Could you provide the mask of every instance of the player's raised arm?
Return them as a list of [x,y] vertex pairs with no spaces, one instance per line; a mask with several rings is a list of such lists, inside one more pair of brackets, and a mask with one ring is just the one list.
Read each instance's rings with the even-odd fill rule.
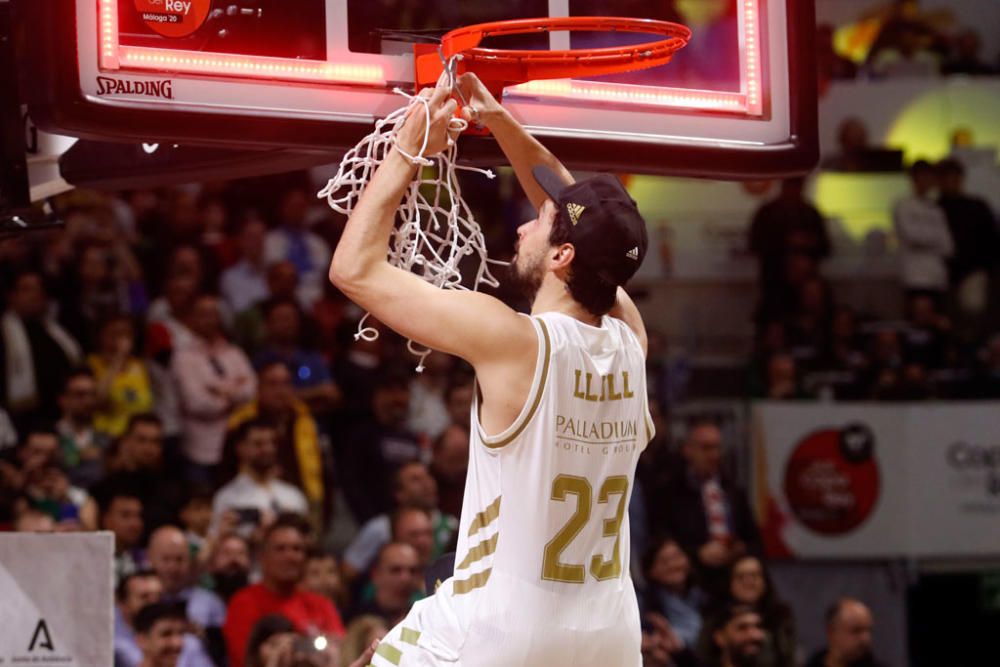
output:
[[459,76],[458,85],[468,103],[462,111],[463,116],[471,122],[480,122],[489,129],[512,166],[521,185],[535,209],[539,210],[548,196],[538,184],[532,172],[536,166],[545,166],[552,170],[568,185],[574,182],[572,175],[556,157],[543,145],[522,127],[492,95],[474,73],[469,72]]
[[[418,169],[400,150],[392,149],[380,165],[351,214],[331,262],[329,278],[349,298],[398,333],[422,345],[464,358],[479,370],[494,361],[499,361],[519,350],[521,354],[537,345],[534,330],[529,321],[495,298],[480,293],[438,289],[412,273],[390,265],[387,260],[388,246],[395,216],[404,193]],[[458,133],[449,129],[449,121],[455,113],[456,102],[450,99],[450,89],[440,86],[424,95],[429,95],[430,126],[424,155],[431,156],[443,151]],[[425,137],[426,115],[422,106],[417,105],[397,137],[397,146],[410,155],[418,154]]]
[[[533,171],[538,165],[547,167],[566,184],[574,183],[572,175],[550,151],[522,127],[496,100],[474,73],[466,73],[459,77],[458,85],[468,103],[462,111],[463,116],[471,122],[480,122],[487,127],[495,138],[511,164],[522,187],[535,208],[539,209],[549,196],[539,184]],[[624,320],[636,334],[645,353],[647,345],[647,335],[641,315],[632,300],[623,288],[619,288],[615,305],[608,315]]]

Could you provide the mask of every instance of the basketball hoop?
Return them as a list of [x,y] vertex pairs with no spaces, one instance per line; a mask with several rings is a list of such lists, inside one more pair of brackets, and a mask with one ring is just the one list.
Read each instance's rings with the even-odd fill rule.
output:
[[[659,20],[610,17],[558,17],[502,21],[478,24],[457,29],[444,34],[440,47],[422,44],[415,45],[415,80],[418,88],[434,84],[449,63],[455,61],[457,74],[473,70],[494,95],[499,95],[504,87],[533,80],[605,75],[655,67],[668,63],[676,52],[687,44],[691,37],[690,29],[683,25]],[[665,38],[634,45],[571,50],[512,50],[483,48],[478,45],[487,37],[552,31],[627,32],[660,35]]]
[[[416,88],[435,85],[445,72],[455,95],[462,96],[456,84],[457,75],[472,70],[498,100],[505,86],[533,80],[620,73],[663,65],[690,40],[691,30],[681,25],[657,20],[602,17],[566,17],[562,18],[503,21],[469,26],[446,33],[440,46],[415,44]],[[390,243],[388,261],[393,265],[416,274],[441,289],[478,289],[481,285],[498,286],[498,282],[490,272],[490,266],[498,263],[487,256],[484,236],[462,196],[457,177],[457,169],[477,171],[493,178],[491,171],[457,165],[457,145],[451,142],[444,152],[430,158],[424,155],[430,125],[427,98],[395,90],[410,102],[374,124],[376,129],[346,154],[338,170],[318,196],[326,199],[333,210],[349,216],[379,165],[394,147],[396,135],[413,107],[423,105],[423,113],[428,114],[423,145],[415,156],[399,151],[413,163],[433,171],[420,170],[403,197]],[[665,39],[628,46],[556,51],[498,50],[478,47],[484,37],[550,31],[557,30],[584,31],[618,31],[663,35]],[[475,258],[478,264],[469,286],[463,285],[459,264],[464,258]],[[367,313],[359,324],[356,338],[372,339],[378,332],[365,325]],[[429,350],[419,350],[411,340],[408,348],[421,359],[416,371],[420,372]],[[452,130],[465,131],[470,124],[462,118],[452,118]]]

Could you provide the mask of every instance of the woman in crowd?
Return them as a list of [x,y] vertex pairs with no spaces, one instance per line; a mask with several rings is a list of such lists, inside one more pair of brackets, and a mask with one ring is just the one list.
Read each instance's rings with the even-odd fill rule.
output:
[[702,628],[702,618],[700,609],[705,599],[704,593],[694,582],[690,560],[674,539],[660,538],[651,545],[643,560],[643,570],[647,585],[644,595],[644,612],[660,614],[665,618],[684,647],[694,649]]
[[[752,555],[744,555],[736,560],[729,569],[728,588],[717,600],[713,600],[711,608],[722,608],[728,603],[739,603],[753,606],[760,615],[765,633],[765,644],[757,662],[758,667],[796,667],[796,639],[793,614],[789,606],[777,597],[769,575],[760,559]],[[699,649],[705,654],[711,639],[704,632],[699,642]]]

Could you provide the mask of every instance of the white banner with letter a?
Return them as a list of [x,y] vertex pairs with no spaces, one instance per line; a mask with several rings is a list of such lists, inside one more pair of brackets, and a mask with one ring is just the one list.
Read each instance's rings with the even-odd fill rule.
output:
[[109,533],[74,533],[52,534],[0,533],[0,666],[29,665],[33,667],[108,667],[113,664],[113,536]]

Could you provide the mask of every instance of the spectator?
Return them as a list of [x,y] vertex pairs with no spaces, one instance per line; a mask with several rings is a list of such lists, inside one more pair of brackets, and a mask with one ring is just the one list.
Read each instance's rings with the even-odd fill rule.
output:
[[91,530],[96,528],[96,509],[87,493],[82,489],[72,486],[64,470],[57,463],[49,462],[26,478],[24,492],[26,500],[33,506],[48,513],[57,523],[61,530],[77,530],[84,529]]
[[162,592],[162,586],[156,574],[149,570],[140,570],[127,575],[120,580],[115,589],[116,604],[114,611],[114,639],[115,667],[126,665],[137,665],[141,660],[141,651],[136,643],[133,628],[135,617],[142,608],[157,603],[160,599]]
[[796,638],[793,615],[790,607],[779,599],[774,590],[771,580],[760,559],[751,555],[746,555],[737,559],[732,565],[729,572],[729,587],[727,594],[729,601],[736,604],[743,604],[752,607],[760,617],[765,636],[761,652],[756,663],[764,667],[795,667]]
[[475,388],[475,378],[473,374],[466,372],[456,372],[451,379],[445,393],[445,400],[451,424],[469,427]]
[[990,291],[992,274],[997,266],[1000,253],[1000,241],[993,212],[987,203],[980,198],[967,195],[964,191],[965,169],[959,160],[947,159],[938,164],[937,168],[940,181],[940,196],[938,202],[946,217],[950,234],[954,244],[954,253],[949,264],[949,283],[952,289],[953,310],[971,321],[971,338],[981,333],[975,322],[981,319],[991,299]]
[[797,363],[793,355],[786,353],[781,352],[771,355],[767,362],[765,391],[762,397],[771,400],[779,401],[800,399],[805,397],[802,391]]
[[297,632],[291,622],[283,616],[274,614],[261,618],[254,627],[248,643],[247,652],[246,667],[364,667],[370,664],[373,657],[377,641],[364,648],[352,658],[345,657],[344,651],[335,643],[326,643],[322,650],[317,647],[316,639]]
[[701,606],[706,602],[704,592],[693,582],[693,574],[689,558],[674,539],[660,538],[646,551],[641,566],[648,587],[643,596],[644,601],[643,608],[647,614],[652,612],[664,618],[680,643],[680,647],[694,651],[702,628]]
[[130,317],[119,315],[106,318],[99,327],[97,351],[86,358],[97,382],[97,393],[98,409],[94,419],[97,428],[111,437],[117,437],[123,433],[130,417],[154,410],[154,400],[163,397],[155,395],[153,379],[144,362],[134,355],[134,328]]
[[989,76],[996,73],[995,69],[983,60],[980,55],[981,47],[981,38],[975,30],[967,29],[956,35],[953,41],[953,52],[943,66],[942,72],[947,75]]
[[163,588],[162,600],[183,603],[189,621],[195,625],[199,633],[205,632],[220,631],[225,621],[226,608],[221,599],[213,593],[193,585],[194,574],[189,547],[183,532],[175,526],[162,526],[153,532],[150,538],[147,555],[149,565],[159,578]]
[[179,522],[184,534],[191,555],[199,568],[210,556],[214,547],[214,536],[210,534],[213,516],[212,503],[214,495],[209,485],[191,485],[185,489],[183,502],[178,513]]
[[322,238],[306,228],[309,199],[306,190],[297,186],[285,192],[281,199],[278,211],[278,226],[267,234],[265,241],[265,257],[269,263],[288,261],[293,264],[300,278],[300,283],[297,293],[300,304],[307,310],[322,297],[324,284],[327,280],[327,270],[331,255],[330,247]]
[[41,474],[42,470],[58,460],[58,439],[54,433],[45,429],[34,429],[26,433],[24,440],[12,451],[4,452],[4,456],[0,459],[0,501],[0,509],[12,511],[19,500],[23,500],[23,494],[29,481]]
[[355,660],[363,655],[366,649],[383,638],[388,631],[384,619],[374,615],[365,615],[356,618],[348,625],[345,637],[341,647],[341,657],[344,664]]
[[259,369],[257,384],[257,398],[231,414],[229,423],[231,428],[238,428],[243,422],[253,419],[261,419],[271,424],[276,433],[277,476],[302,490],[306,497],[314,520],[319,521],[326,507],[327,489],[324,474],[323,446],[317,424],[307,405],[295,397],[290,371],[282,362],[272,362]]
[[[338,609],[346,609],[347,603],[347,590],[341,575],[341,570],[336,556],[317,547],[313,547],[308,552],[304,579],[302,585],[303,589],[322,595],[331,601]],[[370,645],[370,641],[364,645]]]
[[707,667],[757,667],[762,652],[765,636],[760,616],[751,606],[737,603],[730,603],[712,617],[705,627],[707,634],[704,644],[709,647],[702,663]]
[[238,241],[241,257],[238,262],[224,271],[220,280],[220,292],[233,313],[242,312],[267,297],[266,264],[264,258],[264,241],[266,233],[266,225],[252,213],[246,219],[239,233]]
[[102,460],[109,443],[109,437],[95,428],[95,412],[97,397],[97,387],[94,378],[88,370],[76,370],[69,375],[59,401],[61,416],[54,429],[58,435],[62,462],[66,469],[71,482],[79,486],[88,487],[96,483],[102,474]]
[[188,648],[195,639],[188,632],[187,621],[182,607],[175,604],[159,602],[144,607],[136,614],[133,623],[136,642],[142,653],[142,660],[137,667],[212,667],[213,663],[206,655],[195,648]]
[[865,352],[863,338],[858,329],[857,313],[850,306],[844,305],[839,305],[835,308],[831,330],[831,337],[829,347],[826,353],[826,368],[833,370],[845,371],[856,375],[862,373],[868,362]]
[[924,78],[938,76],[941,71],[941,58],[934,48],[939,47],[942,40],[940,35],[913,21],[907,20],[896,20],[887,22],[872,48],[869,58],[869,68],[874,76],[890,78]]
[[0,319],[0,361],[4,370],[0,377],[0,403],[6,408],[18,431],[24,432],[38,421],[56,421],[58,398],[72,369],[81,360],[81,349],[76,340],[51,317],[48,298],[42,277],[38,272],[26,271],[15,277],[7,294],[7,308]]
[[871,612],[862,601],[851,598],[841,598],[826,611],[826,625],[827,647],[813,655],[807,663],[807,667],[878,667],[882,663],[875,658],[872,649],[872,640],[873,620]]
[[266,301],[262,307],[266,331],[264,344],[254,356],[254,367],[261,368],[272,363],[283,363],[292,375],[292,380],[298,399],[306,404],[313,412],[328,413],[339,403],[341,396],[340,390],[333,381],[326,362],[320,354],[304,347],[302,327],[304,316],[296,301],[290,299]]
[[345,631],[337,610],[329,600],[319,595],[299,588],[304,575],[308,526],[297,515],[282,515],[265,531],[260,556],[261,582],[247,587],[235,594],[230,602],[224,631],[231,667],[242,667],[249,636],[254,624],[261,618],[270,614],[282,614],[292,621],[296,631],[310,636],[323,635],[333,638],[341,638]]
[[137,571],[145,562],[145,554],[142,549],[143,521],[143,506],[139,491],[120,477],[113,476],[103,479],[91,492],[98,506],[99,525],[101,529],[113,532],[115,540],[115,569],[116,581],[121,581],[124,577]]
[[368,419],[358,422],[345,436],[341,444],[344,491],[346,499],[356,520],[364,522],[379,514],[389,512],[392,503],[391,482],[396,470],[405,463],[424,459],[424,450],[417,438],[405,428],[410,396],[409,383],[406,376],[391,370],[384,372],[377,382],[371,401],[371,413]]
[[59,307],[60,322],[69,330],[75,332],[84,349],[92,349],[96,340],[99,324],[108,313],[127,312],[144,308],[146,304],[145,287],[141,279],[141,269],[122,235],[111,239],[111,243],[88,241],[78,250],[75,265],[71,270],[64,272]]
[[796,286],[796,303],[795,308],[788,320],[785,329],[787,345],[797,361],[801,366],[815,368],[819,366],[823,354],[828,347],[834,307],[830,286],[822,278],[815,277],[804,281]]
[[45,533],[51,533],[56,531],[56,524],[51,515],[47,513],[29,506],[22,509],[17,513],[12,527],[14,532]]
[[844,118],[838,127],[837,137],[839,152],[824,162],[823,168],[833,171],[848,172],[861,172],[866,171],[866,157],[871,148],[869,141],[868,129],[863,120],[855,116]]
[[114,612],[114,667],[144,667],[142,637],[139,627],[140,621],[139,616],[145,609],[153,607],[170,607],[172,616],[183,621],[180,627],[180,644],[173,662],[164,663],[174,667],[211,667],[212,663],[197,638],[189,634],[183,608],[176,605],[166,605],[161,602],[162,587],[154,572],[142,570],[124,578],[116,588],[116,604]]
[[899,245],[902,285],[909,292],[919,291],[942,295],[948,286],[946,260],[954,254],[953,241],[945,214],[931,196],[937,183],[934,169],[927,161],[919,160],[909,169],[914,194],[896,201],[893,213],[893,222]]
[[689,428],[682,449],[684,464],[677,479],[670,485],[667,500],[667,525],[663,527],[691,557],[703,581],[711,588],[724,578],[727,567],[739,556],[745,553],[760,553],[760,539],[746,493],[722,473],[722,434],[720,428],[709,419],[694,420]]
[[423,572],[430,566],[435,550],[434,528],[430,512],[422,508],[416,507],[402,507],[391,515],[391,541],[408,544],[417,552],[420,569],[420,580],[424,581]]
[[643,617],[641,629],[641,650],[643,667],[698,667],[700,664],[695,654],[684,646],[665,617],[657,613],[647,612]]
[[145,530],[150,531],[162,525],[175,522],[184,500],[186,489],[177,478],[169,474],[165,470],[163,448],[164,438],[162,422],[154,413],[141,413],[131,417],[124,433],[111,448],[108,467],[121,478],[127,479],[140,495],[144,509]]
[[370,599],[357,602],[348,617],[352,620],[364,615],[374,615],[385,619],[387,626],[392,627],[404,618],[414,601],[419,598],[423,586],[419,556],[414,548],[407,544],[391,542],[378,551],[371,573],[373,587]]
[[470,437],[465,422],[456,422],[449,426],[434,442],[432,449],[432,461],[430,469],[438,488],[440,512],[445,515],[457,517],[461,515],[469,458]]
[[213,515],[217,526],[225,512],[235,512],[239,517],[241,534],[248,537],[259,527],[268,525],[278,514],[285,513],[308,514],[308,502],[298,488],[278,478],[277,431],[268,420],[257,418],[243,422],[234,433],[232,438],[239,463],[239,471],[236,477],[218,491],[213,502]]
[[423,361],[423,370],[415,375],[410,384],[410,393],[409,410],[406,426],[407,430],[427,440],[434,441],[451,422],[445,396],[455,357],[438,352],[432,352]]
[[950,321],[939,313],[934,299],[927,295],[917,293],[908,297],[908,317],[907,326],[903,333],[903,341],[905,356],[908,362],[917,363],[926,368],[941,368],[950,361]]
[[[162,297],[154,303],[147,315],[146,353],[149,358],[155,359],[165,366],[169,364],[172,353],[176,350],[187,346],[193,341],[193,335],[186,325],[185,321],[199,292],[199,278],[191,273],[184,272],[168,275],[164,284]],[[161,303],[160,308],[153,308]]]
[[174,354],[171,364],[171,372],[177,383],[182,408],[183,448],[188,467],[187,477],[192,481],[209,481],[215,468],[221,461],[227,421],[233,409],[252,398],[256,389],[256,378],[249,361],[241,350],[226,340],[223,335],[217,297],[204,293],[195,299],[187,322],[194,336],[192,343]]
[[234,339],[242,348],[252,355],[263,342],[265,333],[264,326],[263,305],[269,301],[285,300],[290,299],[294,300],[298,283],[298,275],[294,265],[289,261],[268,264],[266,276],[267,284],[267,295],[249,307],[237,313],[234,323]]
[[219,537],[210,556],[209,565],[209,575],[211,588],[227,605],[234,594],[248,584],[251,564],[250,557],[250,546],[246,539],[234,533],[229,533]]
[[[400,467],[393,476],[393,495],[397,512],[410,508],[416,508],[428,513],[431,519],[432,545],[430,556],[424,555],[425,559],[439,557],[451,542],[458,526],[455,518],[438,510],[437,484],[424,464],[414,461]],[[381,514],[365,523],[355,539],[344,553],[344,572],[350,580],[369,570],[380,549],[393,539],[392,517],[388,514]]]
[[808,277],[815,275],[820,261],[830,254],[830,243],[823,218],[815,207],[804,199],[803,190],[805,183],[804,178],[794,178],[783,181],[780,195],[762,206],[754,215],[749,232],[749,250],[758,257],[759,268],[760,302],[758,316],[760,322],[783,318],[787,313],[787,304],[794,303],[793,280],[792,272],[797,260],[806,267],[800,270]]

